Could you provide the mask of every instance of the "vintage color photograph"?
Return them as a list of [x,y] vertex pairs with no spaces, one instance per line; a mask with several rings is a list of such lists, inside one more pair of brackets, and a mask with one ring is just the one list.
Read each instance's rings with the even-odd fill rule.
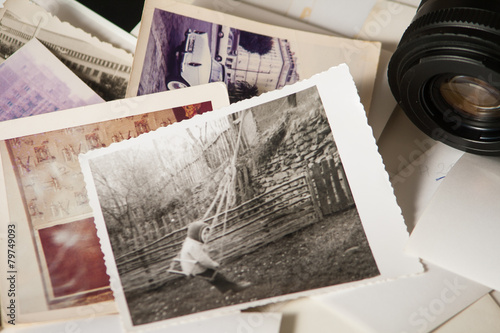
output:
[[[102,261],[102,254],[96,232],[93,217],[81,220],[38,229],[38,236],[44,255],[44,264],[50,284],[48,291],[52,299],[78,298],[78,295],[91,295],[96,299],[106,299],[100,294],[109,290],[109,279]],[[93,274],[88,274],[89,270]]]
[[176,14],[156,8],[153,15],[137,96],[162,91],[182,88],[212,82],[225,82],[228,86],[231,103],[258,95],[264,92],[280,88],[287,84],[291,84],[299,80],[295,55],[292,45],[288,40],[261,35]]
[[94,185],[133,325],[141,325],[228,306],[246,303],[371,278],[380,274],[361,222],[318,90],[314,87],[216,119],[194,122],[188,127],[171,126],[126,143],[107,153],[101,150],[87,161]]
[[128,139],[137,137],[148,132],[229,104],[226,87],[220,83],[191,88],[190,92],[179,90],[97,104],[0,122],[0,177],[5,183],[5,191],[0,191],[0,220],[5,221],[15,221],[20,251],[17,258],[19,263],[16,298],[19,309],[16,323],[25,324],[83,317],[91,312],[96,315],[116,313],[116,305],[108,282],[105,264],[95,226],[94,213],[89,205],[88,194],[78,158],[79,154],[109,146]]
[[47,306],[51,309],[59,309],[84,304],[88,304],[112,299],[108,278],[105,271],[105,266],[85,188],[85,184],[78,160],[78,154],[108,146],[115,142],[123,141],[211,110],[212,106],[211,101],[178,107],[102,122],[10,139],[6,141],[12,167],[15,173],[28,223],[34,234],[33,241],[36,245],[38,264],[43,275]]

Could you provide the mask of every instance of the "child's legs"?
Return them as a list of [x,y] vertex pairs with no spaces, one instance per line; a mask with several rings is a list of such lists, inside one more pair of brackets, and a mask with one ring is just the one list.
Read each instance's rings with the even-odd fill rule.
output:
[[212,284],[214,286],[222,293],[224,293],[230,290],[235,290],[235,292],[238,288],[238,284],[228,280],[224,275],[212,269],[207,269],[206,271],[198,275],[208,278],[208,282]]

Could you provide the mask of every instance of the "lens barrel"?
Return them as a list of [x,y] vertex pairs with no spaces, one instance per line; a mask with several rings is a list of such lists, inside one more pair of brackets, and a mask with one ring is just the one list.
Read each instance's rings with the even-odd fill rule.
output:
[[412,22],[405,32],[389,64],[388,71],[389,84],[392,92],[399,104],[413,123],[429,136],[456,148],[472,153],[488,155],[500,155],[500,1],[490,0],[423,0],[420,5]]

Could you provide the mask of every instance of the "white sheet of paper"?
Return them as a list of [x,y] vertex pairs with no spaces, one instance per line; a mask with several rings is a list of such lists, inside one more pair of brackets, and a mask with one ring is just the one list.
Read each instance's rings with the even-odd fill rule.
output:
[[[168,333],[230,333],[239,332],[244,333],[248,332],[257,333],[279,333],[282,314],[277,313],[259,313],[238,313],[217,317],[201,320],[197,322],[170,327]],[[48,324],[42,324],[17,328],[9,327],[1,331],[4,333],[44,333],[67,332],[90,333],[119,333],[124,332],[118,315],[96,317],[85,319],[68,321],[64,321]],[[166,332],[163,330],[152,330],[148,333],[161,333]]]
[[416,10],[414,7],[404,4],[392,1],[377,1],[377,2],[368,16],[362,28],[356,37],[366,40],[376,40],[382,42],[382,48],[389,51],[394,52],[404,32],[411,22],[415,14]]
[[253,309],[251,311],[270,312],[277,312],[282,314],[281,327],[281,332],[286,333],[308,333],[312,332],[317,333],[331,333],[334,327],[334,332],[345,333],[368,333],[364,326],[352,321],[341,313],[336,311],[323,302],[314,298],[305,297],[299,299],[286,302],[270,304],[266,306]]
[[379,151],[383,158],[386,169],[392,180],[401,172],[401,177],[407,173],[402,173],[404,169],[416,161],[428,150],[438,142],[429,137],[417,128],[408,118],[402,109],[398,105],[394,110],[386,126],[377,143]]
[[497,238],[500,233],[499,217],[500,213],[500,172],[500,157],[488,157],[469,154],[464,154],[449,173],[435,194],[419,221],[412,234],[407,248],[408,252],[451,271],[478,282],[496,290],[500,290],[500,262],[496,255],[500,250],[500,243]]
[[496,290],[495,290],[490,293],[490,294],[492,297],[497,303],[500,307],[500,292]]
[[444,180],[447,174],[452,168],[455,163],[460,159],[464,152],[453,148],[438,141],[417,158],[409,165],[391,179],[398,202],[402,210],[405,222],[410,232],[413,230],[420,216],[431,201],[434,194]]
[[[384,282],[334,294],[319,298],[338,312],[365,326],[369,331],[393,333],[408,332],[426,332],[442,324],[491,290],[491,289],[434,265],[427,265],[425,273],[418,276]],[[399,165],[403,168],[393,175],[391,179],[395,194],[410,232],[414,227],[418,219],[432,199],[433,195],[453,165],[465,153],[425,137],[399,136],[400,132],[404,133],[409,124],[403,113],[398,112],[389,122],[390,131],[386,133],[382,144],[389,144],[397,149],[382,149],[385,162],[388,158],[397,160],[390,165]],[[399,139],[397,146],[392,144]],[[398,169],[394,168],[389,169],[393,172]],[[456,291],[453,295],[449,291]]]
[[34,0],[34,2],[49,12],[56,16],[62,21],[66,21],[75,27],[80,28],[103,41],[107,42],[124,49],[132,54],[134,54],[137,38],[132,35],[83,5],[77,1],[73,0]]
[[317,297],[316,299],[320,300],[339,313],[359,324],[363,324],[368,332],[401,333],[421,333],[428,332],[442,324],[484,295],[488,293],[490,289],[453,273],[444,270],[437,266],[428,265],[425,273],[417,276],[387,281]]
[[500,307],[489,294],[483,297],[452,319],[434,331],[434,333],[467,333],[471,332],[480,333],[500,332]]
[[371,10],[377,1],[375,0],[342,0],[338,1],[320,0],[299,1],[297,0],[275,1],[257,0],[245,0],[243,1],[287,16],[292,17],[329,30],[348,37],[354,37],[360,30]]

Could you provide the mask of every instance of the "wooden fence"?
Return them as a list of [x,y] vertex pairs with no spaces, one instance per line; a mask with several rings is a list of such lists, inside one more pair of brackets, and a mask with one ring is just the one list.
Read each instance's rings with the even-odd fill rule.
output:
[[327,216],[346,209],[352,206],[354,202],[342,165],[336,167],[334,161],[330,159],[324,159],[321,163],[315,164],[310,168],[310,173],[312,180],[313,195],[319,206],[323,216]]
[[[310,224],[318,221],[320,212],[312,194],[311,181],[308,175],[304,173],[298,177],[284,182],[263,194],[252,199],[217,216],[217,222],[213,227],[211,238],[209,242],[210,247],[220,252],[216,259],[223,263],[227,263],[264,245],[277,240],[288,234],[301,229]],[[169,265],[179,252],[187,233],[187,228],[185,227],[168,234],[153,242],[139,249],[116,258],[118,269],[123,287],[126,292],[155,288],[169,280],[180,276],[168,272]],[[210,225],[216,216],[213,216],[203,221]]]
[[[219,252],[215,259],[222,263],[227,263],[262,246],[275,241],[306,226],[316,222],[321,218],[352,207],[354,203],[342,166],[336,167],[333,160],[324,160],[296,178],[285,181],[262,194],[217,216],[212,216],[203,221],[213,227],[208,247]],[[178,254],[187,233],[187,226],[167,234],[137,250],[128,253],[116,259],[124,290],[129,291],[154,288],[169,280],[180,276],[168,272],[170,264]]]

